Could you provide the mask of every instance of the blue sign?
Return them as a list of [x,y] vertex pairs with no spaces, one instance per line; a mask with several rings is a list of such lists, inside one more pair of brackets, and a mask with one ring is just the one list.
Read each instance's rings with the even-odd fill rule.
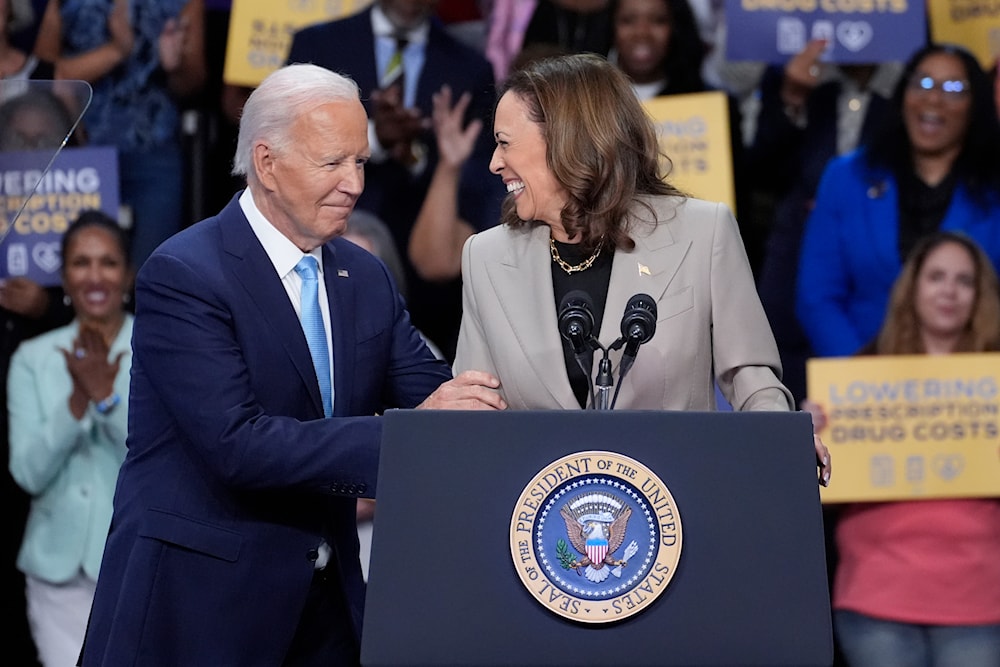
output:
[[15,276],[25,276],[44,286],[58,285],[60,281],[60,245],[62,234],[83,210],[98,208],[117,220],[119,209],[119,175],[116,149],[109,147],[64,148],[46,173],[45,168],[53,154],[51,150],[0,152],[0,254],[0,279]]
[[726,56],[730,61],[746,60],[780,64],[801,51],[811,39],[824,39],[829,43],[823,59],[833,63],[858,64],[905,61],[926,42],[925,3],[908,0],[726,0],[727,32]]

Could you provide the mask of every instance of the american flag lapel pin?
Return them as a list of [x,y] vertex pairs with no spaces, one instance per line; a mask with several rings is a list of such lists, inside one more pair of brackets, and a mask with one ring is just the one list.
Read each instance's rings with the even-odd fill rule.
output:
[[338,277],[346,278],[350,276],[348,270],[344,269],[338,269],[337,272]]

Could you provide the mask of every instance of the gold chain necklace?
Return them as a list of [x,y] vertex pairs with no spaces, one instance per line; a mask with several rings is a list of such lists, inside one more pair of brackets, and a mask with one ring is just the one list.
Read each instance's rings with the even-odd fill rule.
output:
[[550,253],[553,261],[568,274],[579,272],[589,269],[597,259],[601,252],[603,244],[599,244],[591,256],[582,262],[576,265],[571,265],[561,258],[557,249],[554,239],[550,236]]

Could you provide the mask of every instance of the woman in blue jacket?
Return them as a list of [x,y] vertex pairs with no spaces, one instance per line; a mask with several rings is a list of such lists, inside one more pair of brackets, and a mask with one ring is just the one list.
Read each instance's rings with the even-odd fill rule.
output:
[[8,378],[10,470],[15,481],[31,495],[31,508],[16,565],[25,573],[28,621],[43,667],[77,664],[112,512],[112,500],[119,467],[125,455],[131,347],[132,316],[124,311],[131,285],[126,236],[114,220],[97,211],[86,211],[67,230],[62,241],[62,284],[76,316],[72,323],[23,342],[12,357]]
[[1000,130],[990,81],[973,56],[957,46],[931,44],[911,57],[895,90],[884,128],[857,151],[831,161],[824,172],[805,232],[798,273],[796,312],[816,356],[843,356],[853,354],[875,336],[885,311],[892,283],[901,270],[902,260],[921,237],[938,230],[959,230],[978,241],[996,266],[1000,266],[1000,143]]

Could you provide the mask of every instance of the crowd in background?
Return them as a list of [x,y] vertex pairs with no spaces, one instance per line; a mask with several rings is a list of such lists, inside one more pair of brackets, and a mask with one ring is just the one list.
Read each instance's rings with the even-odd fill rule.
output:
[[[855,354],[880,334],[894,284],[912,250],[938,230],[959,232],[979,244],[966,252],[1000,266],[1000,139],[993,80],[966,51],[930,45],[905,62],[841,66],[823,60],[824,42],[816,40],[782,66],[724,60],[725,22],[720,2],[705,0],[376,0],[373,10],[303,30],[292,40],[290,62],[314,62],[357,80],[370,121],[372,155],[358,209],[357,233],[389,266],[410,307],[413,321],[441,357],[453,361],[461,312],[460,251],[470,235],[498,224],[505,189],[489,170],[495,86],[524,63],[556,53],[593,52],[606,57],[629,77],[639,99],[719,89],[728,96],[738,225],[758,289],[781,353],[785,383],[797,403],[806,399],[805,359]],[[104,335],[81,343],[70,321],[87,322],[79,306],[89,302],[64,267],[64,288],[39,289],[13,279],[0,286],[0,366],[5,372],[20,343],[52,329],[67,353],[48,359],[55,382],[85,407],[58,419],[88,418],[86,435],[115,459],[125,441],[106,416],[125,412],[120,404],[87,412],[87,399],[99,405],[112,395],[128,398],[115,377],[127,376],[127,356],[120,365],[120,340],[127,330],[131,274],[158,244],[175,232],[221,210],[244,185],[231,174],[239,111],[248,91],[222,81],[230,5],[228,0],[0,0],[0,93],[12,79],[81,78],[93,86],[94,101],[73,141],[118,148],[126,238],[114,237],[92,222],[90,232],[117,264],[108,288],[118,302]],[[22,468],[30,425],[7,424],[6,400],[0,425],[14,476],[5,480],[5,506],[21,509],[9,519],[3,565],[13,640],[5,648],[16,665],[32,665],[35,643],[54,642],[33,614],[31,633],[25,624],[24,573],[35,583],[36,605],[54,604],[42,596],[50,568],[35,568],[23,553],[16,565],[30,498],[44,498],[47,479],[82,474],[71,456],[46,465],[45,478]],[[47,582],[49,590],[70,581],[84,592],[97,569],[91,561],[78,557],[68,575],[58,571]],[[1000,626],[999,591],[976,601],[975,625]],[[77,352],[109,355],[119,355],[92,370],[102,381],[86,381]],[[993,349],[1000,332],[992,331],[974,349]],[[112,484],[101,470],[99,484],[109,503]],[[71,450],[78,434],[64,434],[60,447]],[[941,619],[904,616],[905,621],[933,624]],[[995,284],[973,298],[996,299]],[[371,519],[371,507],[365,505],[358,517]],[[971,622],[959,614],[943,623]],[[982,547],[1000,556],[1000,543]],[[866,612],[847,601],[846,612]]]

